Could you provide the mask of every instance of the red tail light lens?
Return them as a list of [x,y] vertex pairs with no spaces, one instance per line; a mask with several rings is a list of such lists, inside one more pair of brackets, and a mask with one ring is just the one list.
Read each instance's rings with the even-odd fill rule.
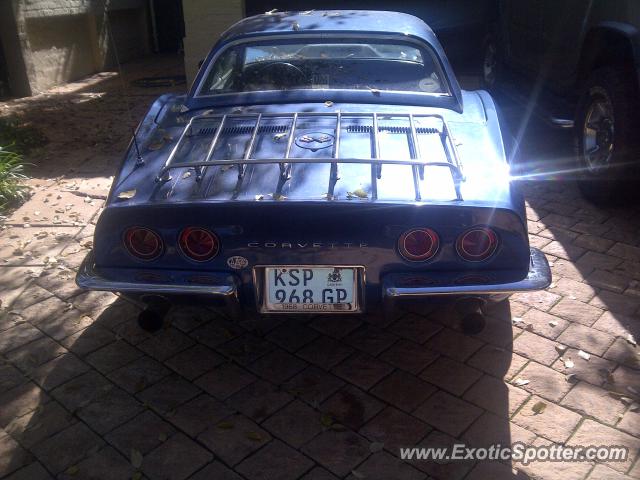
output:
[[482,261],[487,259],[495,253],[498,245],[498,238],[496,234],[492,229],[485,227],[475,227],[461,234],[456,243],[456,249],[461,258],[468,261]]
[[406,259],[410,261],[425,261],[431,258],[437,253],[439,246],[439,236],[432,230],[427,228],[411,229],[401,235],[398,242],[398,248],[401,255]]
[[217,255],[219,248],[219,242],[217,237],[212,233],[205,229],[197,227],[186,227],[181,233],[179,239],[179,244],[181,249],[184,254],[193,260],[198,261],[206,261],[211,259]]
[[129,253],[138,258],[145,260],[151,260],[157,257],[161,254],[163,247],[162,241],[159,235],[152,230],[142,227],[132,227],[126,230],[124,237],[125,246]]

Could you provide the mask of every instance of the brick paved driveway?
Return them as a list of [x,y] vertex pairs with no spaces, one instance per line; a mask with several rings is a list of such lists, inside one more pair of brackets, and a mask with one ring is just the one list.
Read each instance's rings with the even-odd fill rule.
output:
[[[267,319],[230,319],[216,311],[185,307],[172,310],[167,327],[152,335],[137,328],[137,307],[111,294],[82,293],[73,284],[74,271],[91,244],[93,227],[132,124],[140,117],[157,91],[132,88],[123,100],[119,79],[104,75],[35,98],[0,104],[0,113],[17,112],[37,120],[52,141],[33,161],[39,164],[33,198],[3,222],[0,241],[0,478],[17,479],[73,478],[226,479],[525,479],[607,479],[640,478],[639,356],[630,336],[640,337],[640,244],[637,208],[600,210],[584,202],[570,183],[529,181],[525,183],[531,243],[547,252],[555,278],[547,292],[514,296],[489,312],[486,328],[477,335],[464,334],[458,315],[447,305],[431,312],[425,305],[410,304],[393,316]],[[494,462],[399,462],[399,447],[452,445],[458,438],[473,447],[522,441],[528,444],[621,445],[629,447],[633,458],[623,463],[534,463],[527,466]],[[535,124],[523,147],[526,161],[562,155],[568,138]],[[128,66],[127,78],[166,72],[178,63],[166,57]],[[519,109],[507,106],[507,115],[516,123]],[[130,118],[124,105],[129,101],[133,110]]]

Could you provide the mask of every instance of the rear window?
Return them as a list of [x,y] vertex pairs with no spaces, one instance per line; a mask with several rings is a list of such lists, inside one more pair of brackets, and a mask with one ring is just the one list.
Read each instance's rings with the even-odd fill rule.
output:
[[378,41],[342,41],[335,39],[309,39],[307,43],[274,42],[253,43],[248,42],[229,47],[215,58],[200,87],[197,95],[204,96],[228,93],[301,89],[380,90],[434,94],[448,94],[448,88],[434,55],[429,46]]

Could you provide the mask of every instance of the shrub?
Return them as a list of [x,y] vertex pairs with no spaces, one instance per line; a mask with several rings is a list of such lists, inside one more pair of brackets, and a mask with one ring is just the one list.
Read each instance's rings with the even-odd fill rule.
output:
[[25,165],[21,155],[7,148],[0,147],[0,212],[1,212],[24,201],[28,197],[29,189],[22,182],[28,177],[23,173]]

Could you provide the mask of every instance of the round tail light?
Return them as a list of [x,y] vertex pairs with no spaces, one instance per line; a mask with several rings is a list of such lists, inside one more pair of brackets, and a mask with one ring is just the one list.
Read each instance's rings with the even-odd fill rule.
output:
[[161,254],[163,247],[162,241],[159,235],[152,230],[142,227],[132,227],[126,230],[124,237],[125,246],[129,253],[138,258],[145,260],[151,260],[157,257]]
[[425,261],[431,258],[437,253],[439,246],[439,237],[433,230],[426,228],[420,228],[407,231],[400,236],[398,243],[398,248],[400,253],[406,260],[413,261]]
[[197,227],[186,227],[181,233],[179,239],[179,245],[182,251],[186,256],[195,261],[205,261],[209,260],[217,255],[219,248],[219,242],[217,237],[212,233],[205,229]]
[[482,261],[487,259],[494,254],[498,245],[498,238],[496,234],[492,229],[485,227],[475,227],[461,234],[456,243],[456,249],[461,258],[467,261]]

